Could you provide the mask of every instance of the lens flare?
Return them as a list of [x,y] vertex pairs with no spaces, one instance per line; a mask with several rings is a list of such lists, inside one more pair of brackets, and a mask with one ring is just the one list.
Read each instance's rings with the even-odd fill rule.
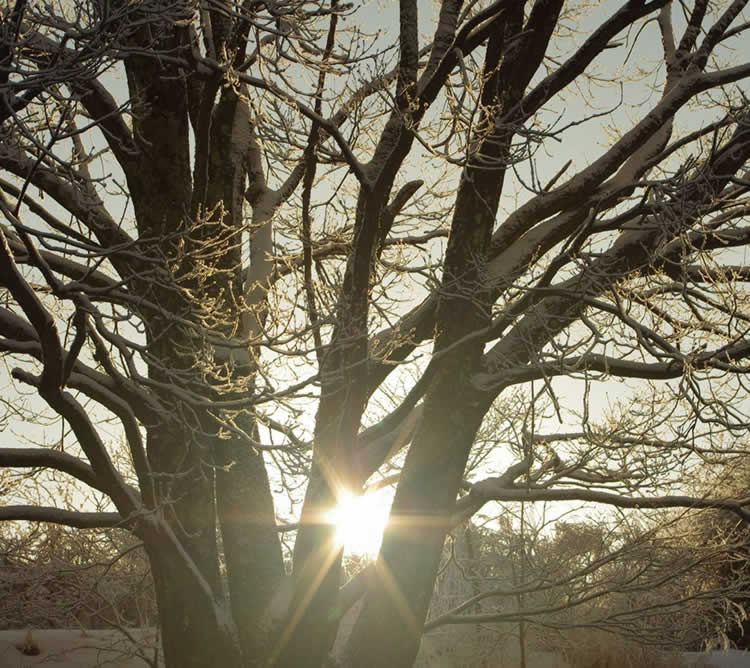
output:
[[390,502],[389,496],[378,492],[357,496],[347,492],[342,492],[339,497],[338,505],[329,513],[327,520],[336,526],[336,540],[339,545],[343,545],[347,553],[362,555],[366,554],[373,556],[377,554],[387,520]]

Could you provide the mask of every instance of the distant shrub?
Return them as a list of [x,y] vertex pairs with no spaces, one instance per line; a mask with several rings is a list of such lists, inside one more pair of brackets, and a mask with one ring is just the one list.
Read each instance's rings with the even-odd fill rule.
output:
[[0,629],[40,628],[101,628],[125,626],[153,626],[157,622],[153,587],[147,561],[140,547],[130,537],[110,531],[73,531],[57,526],[7,526],[0,527]]

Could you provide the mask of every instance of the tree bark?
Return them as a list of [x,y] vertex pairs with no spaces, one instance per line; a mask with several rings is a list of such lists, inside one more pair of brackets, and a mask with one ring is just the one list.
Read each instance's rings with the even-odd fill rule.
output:
[[196,591],[194,583],[180,576],[180,569],[175,567],[174,559],[178,558],[162,545],[146,542],[146,548],[151,566],[159,616],[160,635],[165,665],[170,668],[203,668],[214,665],[229,668],[246,668],[242,658],[239,643],[226,626],[220,626],[206,610],[206,599]]

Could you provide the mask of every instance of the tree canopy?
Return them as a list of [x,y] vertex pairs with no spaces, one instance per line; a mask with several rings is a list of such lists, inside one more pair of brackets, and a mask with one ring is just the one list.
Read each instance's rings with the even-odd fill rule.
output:
[[[750,75],[745,0],[582,2],[512,0],[372,3],[232,0],[14,0],[0,11],[0,351],[8,371],[1,423],[40,439],[38,424],[56,425],[58,436],[42,445],[2,443],[1,467],[66,474],[105,499],[98,508],[40,502],[0,506],[0,518],[129,530],[143,542],[153,572],[166,666],[324,666],[342,613],[355,598],[363,601],[340,662],[352,666],[411,666],[417,653],[447,532],[491,502],[584,501],[628,509],[721,508],[749,520],[747,488],[724,480],[745,454],[750,313],[746,263],[750,110],[742,88]],[[374,569],[342,587],[342,551],[328,516],[339,500],[369,483],[396,485],[389,523]],[[297,503],[293,527],[277,516],[285,496]],[[605,391],[623,402],[607,408]],[[281,547],[294,528],[290,555]]]

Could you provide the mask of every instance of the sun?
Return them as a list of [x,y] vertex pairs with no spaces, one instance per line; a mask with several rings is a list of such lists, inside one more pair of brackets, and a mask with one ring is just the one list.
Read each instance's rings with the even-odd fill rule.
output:
[[387,489],[358,496],[345,492],[339,496],[339,502],[335,509],[328,514],[328,520],[337,527],[335,540],[338,544],[344,546],[345,552],[352,554],[373,556],[377,554],[387,520],[391,499]]

